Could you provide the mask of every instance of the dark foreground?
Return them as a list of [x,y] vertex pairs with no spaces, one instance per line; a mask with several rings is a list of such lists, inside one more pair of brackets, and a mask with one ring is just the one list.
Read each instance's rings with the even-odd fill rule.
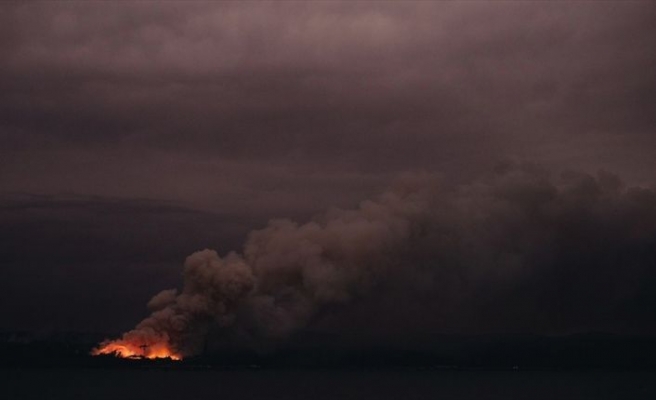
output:
[[12,334],[0,335],[0,368],[11,369],[47,368],[94,369],[172,368],[182,370],[205,368],[218,369],[250,369],[254,366],[269,370],[284,369],[397,369],[401,368],[423,370],[433,369],[476,370],[593,370],[656,371],[656,336],[626,336],[598,333],[590,333],[558,337],[529,335],[471,336],[432,336],[431,342],[412,346],[378,346],[367,344],[352,346],[340,345],[339,338],[306,335],[292,338],[281,347],[256,350],[234,346],[214,347],[208,346],[203,354],[177,362],[166,360],[124,360],[111,356],[91,357],[88,352],[104,338],[100,335],[90,336],[75,334],[35,337]]
[[51,369],[1,369],[2,377],[0,398],[11,400],[16,399],[112,399],[182,399],[186,400],[199,399],[306,399],[310,400],[335,399],[480,399],[656,399],[656,373],[649,371],[505,371],[403,370],[245,370],[111,369]]
[[437,336],[434,346],[417,349],[381,347],[341,347],[321,338],[297,338],[285,347],[266,352],[217,348],[202,355],[177,362],[169,360],[124,360],[112,356],[92,357],[87,353],[101,338],[71,335],[33,339],[12,334],[0,343],[0,399],[66,399],[150,399],[163,400],[224,399],[306,399],[311,400],[334,399],[480,399],[656,399],[656,338],[590,334],[560,337],[522,336]]

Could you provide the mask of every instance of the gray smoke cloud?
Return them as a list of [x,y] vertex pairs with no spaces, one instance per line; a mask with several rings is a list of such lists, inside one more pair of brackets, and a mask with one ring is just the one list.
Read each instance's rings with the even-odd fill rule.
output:
[[451,187],[430,174],[407,176],[374,200],[364,201],[353,210],[332,209],[303,224],[283,219],[271,221],[264,229],[251,232],[242,250],[222,256],[211,250],[198,251],[185,259],[182,290],[165,290],[153,297],[148,306],[152,313],[123,337],[125,341],[151,343],[166,342],[177,352],[187,356],[202,351],[208,335],[223,331],[261,340],[277,340],[310,325],[322,327],[353,321],[354,329],[446,332],[521,331],[551,333],[596,329],[654,330],[656,268],[656,191],[644,187],[626,187],[618,177],[603,171],[594,176],[570,171],[556,176],[534,164],[501,164],[486,176],[470,184]]

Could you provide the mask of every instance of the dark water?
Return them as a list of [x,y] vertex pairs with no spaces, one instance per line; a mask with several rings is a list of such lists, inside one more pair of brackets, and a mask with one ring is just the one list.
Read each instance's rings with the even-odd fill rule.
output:
[[183,400],[204,399],[317,399],[377,399],[566,399],[656,399],[656,372],[536,372],[522,371],[510,372],[436,371],[273,371],[269,370],[235,371],[116,370],[0,370],[1,380],[0,399],[67,399],[179,399]]

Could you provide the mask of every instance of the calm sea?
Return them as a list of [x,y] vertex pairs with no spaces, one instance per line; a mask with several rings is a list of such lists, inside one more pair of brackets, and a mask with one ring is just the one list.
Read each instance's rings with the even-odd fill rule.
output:
[[227,371],[205,370],[182,371],[176,370],[91,370],[75,369],[13,370],[2,370],[0,399],[64,399],[68,400],[83,399],[97,400],[158,399],[192,400],[197,399],[267,399],[314,400],[333,399],[337,400],[356,399],[393,400],[416,399],[642,399],[656,399],[656,372],[546,372],[524,371],[491,372],[469,371],[390,371],[278,370],[249,370]]

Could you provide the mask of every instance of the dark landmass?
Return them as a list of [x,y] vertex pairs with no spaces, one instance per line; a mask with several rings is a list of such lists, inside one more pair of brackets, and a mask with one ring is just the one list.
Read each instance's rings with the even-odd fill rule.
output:
[[430,349],[397,348],[389,346],[346,346],[299,339],[283,347],[265,352],[252,350],[224,349],[209,351],[204,354],[179,361],[168,360],[122,359],[112,356],[90,356],[89,351],[106,336],[98,334],[65,333],[46,335],[34,335],[23,333],[5,333],[0,335],[0,366],[4,368],[60,367],[109,368],[239,369],[312,368],[406,368],[429,369],[496,369],[507,370],[610,369],[633,370],[656,369],[656,337],[646,336],[629,336],[598,333],[591,333],[557,337],[530,335],[462,336],[447,335],[438,337]]

